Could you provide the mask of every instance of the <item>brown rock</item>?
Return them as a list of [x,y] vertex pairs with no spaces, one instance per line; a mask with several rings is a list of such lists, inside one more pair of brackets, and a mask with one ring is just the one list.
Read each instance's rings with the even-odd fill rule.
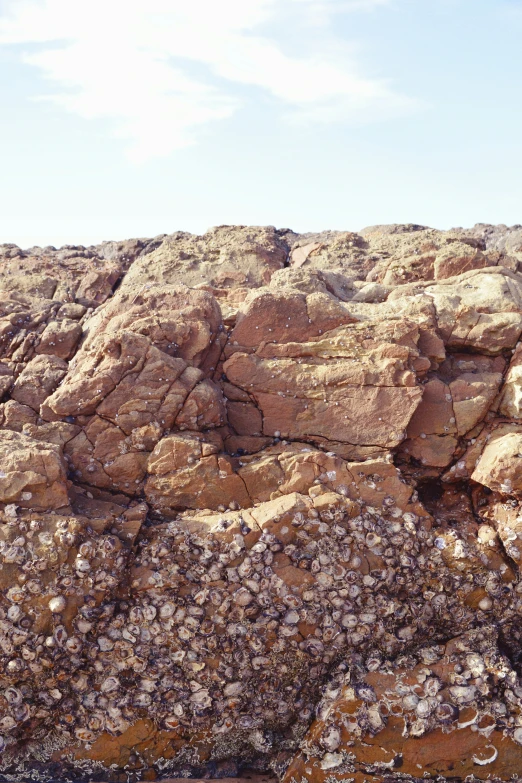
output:
[[38,412],[41,405],[60,383],[67,372],[67,364],[57,356],[41,355],[33,358],[26,366],[16,380],[11,393],[13,399],[20,403],[29,407]]
[[502,494],[519,496],[522,492],[522,473],[517,463],[522,459],[518,454],[522,454],[522,428],[516,425],[506,424],[498,427],[491,432],[484,449],[471,476],[472,480],[480,483]]
[[68,505],[67,486],[65,465],[60,447],[39,442],[17,432],[0,429],[0,504],[14,504],[24,507],[40,510],[61,508]]
[[[235,385],[249,392],[263,416],[263,435],[280,434],[284,437],[302,440],[318,438],[363,446],[371,444],[387,448],[397,445],[404,437],[404,431],[421,398],[420,389],[416,388],[413,364],[418,354],[412,341],[410,324],[390,325],[388,329],[376,327],[370,329],[361,325],[339,327],[307,343],[262,343],[255,355],[239,352],[233,354],[224,366],[228,379]],[[246,316],[240,323],[241,335],[245,335]],[[386,417],[379,416],[385,410]]]
[[41,336],[40,341],[36,349],[37,354],[48,354],[53,355],[65,360],[72,358],[82,334],[82,328],[77,322],[68,318],[64,318],[59,321],[52,321],[48,323]]

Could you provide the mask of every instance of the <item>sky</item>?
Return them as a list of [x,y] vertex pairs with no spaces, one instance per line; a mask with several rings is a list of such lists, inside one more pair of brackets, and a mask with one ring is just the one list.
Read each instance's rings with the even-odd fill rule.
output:
[[327,229],[354,230],[380,223],[418,223],[443,229],[482,223],[522,224],[522,0],[87,0],[0,0],[0,243],[31,245],[93,244],[105,240],[154,236],[179,230],[202,233],[212,226],[227,224],[273,225],[301,232]]

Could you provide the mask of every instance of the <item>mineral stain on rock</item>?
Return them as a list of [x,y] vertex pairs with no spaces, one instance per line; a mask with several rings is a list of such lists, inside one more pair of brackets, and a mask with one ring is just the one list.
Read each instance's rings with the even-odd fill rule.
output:
[[444,232],[413,225],[302,235],[269,227],[218,227],[199,237],[183,233],[91,247],[33,248],[0,245],[0,781],[123,781],[190,778],[315,783],[412,780],[516,780],[522,770],[522,229],[481,225]]

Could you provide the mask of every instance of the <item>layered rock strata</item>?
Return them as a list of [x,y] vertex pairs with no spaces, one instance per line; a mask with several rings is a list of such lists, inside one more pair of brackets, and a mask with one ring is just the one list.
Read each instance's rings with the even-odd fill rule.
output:
[[270,228],[218,227],[199,237],[183,233],[93,247],[33,248],[0,245],[0,780],[114,780],[235,776],[249,769],[278,777],[282,783],[423,779],[514,780],[522,769],[522,227],[480,226],[443,232],[413,225],[305,235]]

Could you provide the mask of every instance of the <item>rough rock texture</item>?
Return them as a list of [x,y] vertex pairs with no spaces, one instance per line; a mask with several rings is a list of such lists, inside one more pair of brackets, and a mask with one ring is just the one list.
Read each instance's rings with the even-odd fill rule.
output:
[[24,249],[0,245],[0,780],[141,780],[272,775],[284,783],[320,783],[440,779],[516,780],[522,769],[522,227],[484,226],[445,232],[411,225],[301,235],[273,228],[220,227],[198,237],[183,233],[98,246]]

